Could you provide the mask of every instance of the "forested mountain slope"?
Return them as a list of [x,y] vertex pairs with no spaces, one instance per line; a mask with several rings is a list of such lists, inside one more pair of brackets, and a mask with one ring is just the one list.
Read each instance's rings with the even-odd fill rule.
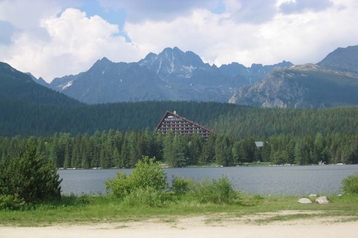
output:
[[16,101],[26,103],[33,103],[51,105],[64,106],[68,107],[78,105],[82,104],[74,99],[68,97],[60,93],[34,82],[30,75],[20,72],[13,68],[9,65],[5,63],[0,62],[0,101]]
[[321,133],[325,135],[333,133],[337,133],[358,134],[358,107],[350,107],[319,109],[292,109],[237,107],[238,108],[220,116],[208,122],[207,126],[215,131],[219,131],[227,135],[234,135],[243,138],[253,136],[256,138],[262,138],[281,134],[291,136],[313,136],[317,133]]
[[261,109],[222,103],[196,102],[145,102],[86,105],[71,107],[56,106],[36,104],[27,104],[19,102],[8,102],[0,101],[0,136],[35,135],[40,136],[63,132],[67,132],[76,135],[86,133],[92,134],[96,131],[113,129],[123,132],[131,130],[143,130],[147,128],[152,132],[166,110],[175,111],[180,115],[200,124],[221,134],[234,135],[240,137],[254,136],[259,139],[266,136],[282,134],[302,136],[314,135],[318,132],[324,134],[340,132],[353,134],[358,132],[358,107],[314,110],[305,109],[300,110],[290,109]]
[[[90,105],[82,104],[59,93],[48,89],[33,82],[29,75],[22,73],[12,68],[8,64],[0,63],[0,136],[6,136],[11,137],[17,135],[31,136],[29,135],[44,136],[64,132],[76,135],[87,133],[92,134],[98,131],[114,129],[123,132],[134,130],[143,130],[147,128],[152,132],[166,110],[175,111],[180,115],[209,128],[220,134],[234,135],[241,138],[251,136],[258,138],[282,134],[299,136],[314,135],[319,132],[323,134],[338,133],[347,133],[354,134],[358,133],[358,107],[337,108],[321,110],[267,109],[255,108],[224,103],[203,102],[167,101],[151,101],[124,103],[114,103]],[[346,90],[355,90],[352,86]]]
[[0,101],[0,136],[31,135],[51,135],[57,132],[68,132],[75,135],[83,133],[93,133],[98,130],[100,131],[112,129],[121,131],[136,130],[141,130],[148,128],[152,131],[160,120],[166,110],[177,111],[177,113],[191,120],[204,125],[210,119],[226,113],[237,106],[228,104],[214,103],[180,102],[144,102],[122,103],[87,105],[83,105],[72,107],[55,106],[38,104],[28,104],[16,101],[11,102],[5,101]]

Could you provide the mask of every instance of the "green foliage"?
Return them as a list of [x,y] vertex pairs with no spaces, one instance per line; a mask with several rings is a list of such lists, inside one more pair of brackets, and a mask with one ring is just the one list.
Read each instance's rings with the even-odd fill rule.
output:
[[153,131],[166,110],[177,110],[184,116],[189,119],[204,125],[211,119],[216,118],[220,115],[239,107],[235,105],[211,102],[183,102],[165,101],[123,102],[92,105],[76,104],[64,100],[57,105],[50,105],[30,103],[25,102],[0,100],[0,136],[32,135],[41,136],[49,136],[55,133],[70,133],[74,136],[87,133],[92,134],[98,131],[108,130],[112,129],[124,133],[130,130],[144,130],[148,127],[150,132]]
[[201,182],[194,183],[191,187],[192,195],[201,203],[229,204],[233,202],[238,196],[237,192],[235,192],[229,180],[225,175],[219,179],[214,179],[212,180],[206,179]]
[[113,195],[117,197],[125,197],[135,191],[139,189],[146,189],[150,188],[156,191],[162,191],[167,188],[167,182],[166,175],[163,169],[161,168],[159,163],[154,161],[156,159],[147,157],[149,156],[145,156],[140,160],[139,160],[135,168],[133,169],[131,174],[127,175],[123,173],[118,173],[115,178],[107,180],[105,183],[107,191],[112,191]]
[[175,177],[172,181],[172,185],[171,190],[176,194],[185,194],[189,192],[190,191],[190,187],[192,183],[192,180],[189,178],[185,179],[182,177]]
[[[184,167],[198,165],[218,164],[225,166],[233,166],[261,161],[273,164],[297,164],[302,165],[323,163],[330,164],[342,163],[351,164],[358,164],[358,134],[343,134],[335,133],[324,136],[319,132],[314,137],[308,136],[303,137],[284,135],[272,136],[264,138],[256,138],[250,137],[242,139],[238,137],[212,134],[206,142],[195,135],[185,135],[175,136],[171,134],[164,136],[156,134],[150,134],[146,131],[130,131],[123,134],[118,131],[110,130],[101,132],[97,131],[94,135],[83,134],[74,137],[67,133],[61,133],[48,137],[24,137],[18,136],[11,138],[0,138],[0,161],[19,156],[17,151],[23,151],[28,142],[36,144],[36,156],[43,155],[59,167],[67,168],[74,167],[78,168],[101,167],[105,168],[110,167],[124,168],[134,167],[141,155],[152,157],[172,167]],[[263,147],[257,148],[254,141],[263,141]]]
[[161,207],[164,201],[163,191],[158,190],[153,187],[147,187],[145,188],[139,188],[134,190],[126,196],[125,197],[123,203],[127,206],[133,207],[134,206],[155,207]]
[[110,179],[104,182],[106,187],[107,193],[112,192],[114,196],[119,197],[124,197],[129,194],[130,194],[131,190],[133,190],[132,186],[132,182],[129,176],[123,172],[120,172],[116,174],[116,176],[112,179]]
[[160,191],[166,189],[168,185],[167,184],[167,179],[166,175],[164,171],[161,167],[159,162],[155,162],[155,158],[151,158],[151,160],[148,156],[144,156],[136,165],[136,166],[133,170],[131,176],[130,174],[130,178],[132,182],[132,186],[136,188],[144,188],[151,187],[155,189]]
[[298,109],[258,108],[242,107],[238,106],[216,117],[211,117],[209,121],[204,124],[209,128],[217,132],[223,133],[228,136],[238,136],[241,138],[245,138],[253,136],[263,138],[273,136],[284,135],[304,137],[305,136],[316,136],[317,133],[321,133],[324,136],[337,133],[354,134],[358,133],[357,121],[358,111],[358,107],[349,107],[337,108],[319,109],[315,110],[311,109]]
[[[7,100],[8,102],[15,101],[36,104],[40,105],[63,106],[70,107],[83,104],[74,99],[73,99],[53,90],[50,90],[46,87],[42,86],[37,83],[27,74],[21,72],[14,69],[9,65],[5,63],[0,62],[0,90],[1,100]],[[26,115],[23,116],[26,118]]]
[[25,203],[24,199],[20,199],[17,195],[0,194],[0,210],[17,210],[22,208],[25,204]]
[[342,189],[344,193],[349,194],[353,194],[358,195],[358,173],[355,175],[353,175],[349,176],[342,181]]
[[62,180],[60,180],[56,168],[54,164],[44,159],[45,158],[36,154],[36,145],[30,142],[26,145],[26,149],[19,157],[12,159],[8,159],[0,165],[0,196],[4,196],[3,199],[13,198],[15,204],[25,201],[26,203],[41,202],[61,198],[61,189],[60,184]]
[[190,194],[184,196],[174,202],[164,202],[159,208],[140,205],[131,206],[124,204],[124,201],[119,201],[117,197],[103,195],[99,196],[84,195],[74,196],[75,195],[68,196],[64,195],[60,201],[56,201],[49,203],[38,204],[30,211],[22,211],[0,210],[0,223],[2,226],[25,227],[34,226],[32,227],[44,226],[76,224],[113,223],[120,223],[134,221],[147,221],[153,219],[165,222],[175,221],[182,218],[194,216],[205,216],[205,220],[211,222],[218,222],[223,224],[227,221],[237,220],[238,216],[242,218],[247,216],[247,218],[257,217],[260,223],[256,223],[256,218],[249,223],[261,224],[272,217],[265,218],[259,214],[267,213],[285,216],[279,211],[288,210],[295,212],[308,209],[304,215],[311,214],[307,219],[322,218],[341,220],[343,216],[345,221],[357,221],[358,203],[358,195],[332,196],[329,197],[332,202],[329,206],[308,206],[302,207],[302,204],[297,203],[297,196],[254,196],[249,194],[241,193],[237,203],[220,205],[212,203],[202,204],[197,203]]
[[0,136],[32,135],[41,136],[50,136],[56,133],[70,133],[75,136],[86,133],[93,134],[97,131],[107,131],[111,129],[125,133],[130,130],[144,130],[148,128],[151,133],[166,110],[177,111],[185,117],[219,133],[229,136],[235,135],[240,138],[276,136],[282,134],[294,136],[315,136],[319,131],[323,136],[333,133],[358,133],[357,119],[358,113],[358,107],[335,108],[314,110],[310,109],[297,109],[259,108],[240,106],[226,103],[204,102],[174,102],[170,101],[154,102],[128,102],[91,105],[80,105],[63,101],[58,105],[30,104],[25,102],[0,100]]

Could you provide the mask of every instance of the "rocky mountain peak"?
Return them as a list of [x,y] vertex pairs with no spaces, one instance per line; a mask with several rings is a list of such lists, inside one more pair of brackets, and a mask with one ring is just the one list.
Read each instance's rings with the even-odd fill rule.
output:
[[173,77],[186,78],[191,78],[193,71],[199,68],[204,68],[205,65],[199,56],[194,53],[190,51],[184,52],[177,47],[172,48],[168,47],[161,52],[157,55],[153,53],[148,54],[144,59],[138,62],[140,66],[145,67],[154,72],[161,78],[166,81]]
[[356,75],[358,75],[358,45],[356,46],[349,46],[345,48],[338,48],[332,52],[327,55],[324,59],[317,64],[319,66],[331,69],[342,71],[350,72]]
[[96,61],[94,65],[92,66],[107,66],[113,63],[113,62],[108,59],[109,58],[104,57],[101,59]]
[[194,53],[190,51],[188,51],[184,52],[177,47],[173,47],[175,48],[165,48],[158,56],[158,58],[172,62],[176,64],[182,64],[188,66],[200,67],[204,64],[200,57]]
[[236,62],[218,67],[204,63],[199,56],[189,50],[185,52],[176,47],[166,48],[158,54],[150,53],[143,59],[138,62],[130,63],[120,62],[115,64],[105,57],[99,60],[87,71],[76,75],[72,75],[53,80],[50,85],[52,88],[86,103],[98,103],[124,101],[153,100],[183,100],[206,101],[223,101],[240,104],[264,107],[329,107],[337,105],[354,105],[358,99],[356,95],[358,78],[353,73],[358,71],[357,62],[358,55],[358,46],[338,49],[324,59],[320,64],[294,65],[286,60],[273,65],[265,65],[257,63],[247,67]]
[[143,60],[139,61],[139,65],[143,66],[147,65],[151,65],[154,62],[158,55],[154,53],[150,52]]
[[327,67],[327,68],[314,64],[306,64],[304,65],[295,65],[287,67],[279,67],[270,72],[265,78],[251,86],[246,86],[242,87],[230,98],[229,102],[244,105],[264,107],[277,107],[284,108],[288,107],[295,108],[320,108],[338,106],[356,105],[358,102],[358,97],[356,96],[358,77],[356,77],[345,67],[346,71],[341,71]]

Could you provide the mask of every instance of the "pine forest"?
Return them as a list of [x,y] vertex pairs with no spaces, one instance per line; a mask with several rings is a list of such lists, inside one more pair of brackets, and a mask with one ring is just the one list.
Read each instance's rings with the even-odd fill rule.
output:
[[[295,164],[302,165],[315,164],[358,163],[358,108],[354,107],[323,109],[266,109],[219,103],[189,102],[148,102],[84,105],[68,107],[38,104],[25,104],[14,101],[10,112],[0,115],[1,119],[0,155],[1,160],[18,157],[28,142],[32,140],[37,146],[37,153],[45,156],[56,164],[58,168],[132,168],[142,156],[154,157],[166,166],[177,167],[210,165],[223,166],[232,166],[255,162],[274,164]],[[181,116],[198,123],[214,131],[207,141],[196,135],[189,136],[159,135],[154,129],[166,110],[177,111]],[[256,147],[255,142],[261,141],[263,146]]]

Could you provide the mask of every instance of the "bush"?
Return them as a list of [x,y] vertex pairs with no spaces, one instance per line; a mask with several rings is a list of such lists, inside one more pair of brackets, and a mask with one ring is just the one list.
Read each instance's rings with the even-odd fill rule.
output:
[[355,175],[353,175],[349,176],[342,181],[342,189],[344,193],[351,194],[358,194],[358,173]]
[[185,193],[189,192],[192,181],[191,179],[185,179],[182,177],[175,177],[172,181],[172,191],[176,194],[187,194]]
[[18,196],[16,195],[0,195],[0,210],[4,209],[9,210],[16,210],[20,209],[25,205],[25,201],[22,199],[18,198]]
[[146,189],[150,188],[156,191],[162,191],[167,188],[167,180],[166,175],[163,169],[161,168],[159,162],[154,162],[154,158],[149,159],[147,156],[142,158],[137,164],[130,175],[127,175],[123,173],[118,173],[115,178],[106,181],[105,183],[107,192],[112,191],[113,195],[117,197],[125,197],[130,194],[134,191],[140,189]]
[[216,180],[216,179],[211,180],[207,179],[201,182],[193,183],[191,190],[194,197],[201,203],[209,203],[209,202],[217,204],[229,204],[233,202],[237,198],[237,194],[234,190],[229,180],[225,175],[221,178]]
[[40,202],[55,199],[61,199],[61,189],[60,184],[62,180],[60,180],[55,165],[44,159],[43,157],[36,155],[36,145],[32,143],[26,144],[26,149],[18,158],[5,160],[0,166],[0,196],[2,196],[3,202],[9,199],[13,199],[14,204],[20,203],[23,201],[27,203]]
[[141,188],[134,190],[124,198],[124,204],[128,206],[136,206],[155,207],[159,207],[162,205],[163,201],[163,192],[155,189],[156,188],[151,187],[147,187],[145,188]]
[[115,177],[111,180],[109,180],[105,181],[106,189],[108,194],[111,190],[113,194],[113,195],[117,197],[124,197],[130,193],[132,187],[131,183],[130,176],[129,176],[123,172],[119,172],[121,173],[117,173]]
[[167,188],[168,187],[166,174],[165,173],[158,162],[154,162],[156,158],[151,158],[150,160],[148,156],[145,156],[137,163],[135,168],[134,168],[130,177],[132,184],[133,187],[138,188],[144,188],[151,187],[157,190],[161,190],[161,191]]

